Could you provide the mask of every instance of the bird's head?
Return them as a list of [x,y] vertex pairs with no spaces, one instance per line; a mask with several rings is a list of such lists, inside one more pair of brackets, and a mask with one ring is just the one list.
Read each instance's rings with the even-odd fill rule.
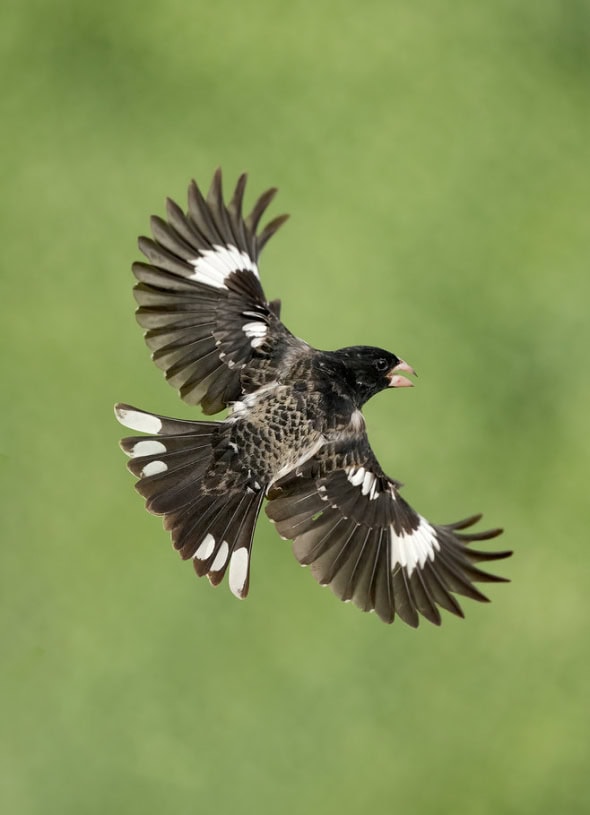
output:
[[343,363],[348,374],[347,378],[353,390],[354,395],[359,407],[375,395],[386,388],[410,387],[414,384],[400,373],[403,372],[416,375],[412,367],[392,353],[380,348],[364,346],[353,346],[334,352],[339,361]]

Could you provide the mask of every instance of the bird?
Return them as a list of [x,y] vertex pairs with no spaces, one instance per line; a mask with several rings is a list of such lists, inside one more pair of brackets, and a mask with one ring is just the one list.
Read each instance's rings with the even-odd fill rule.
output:
[[206,416],[228,409],[223,421],[176,419],[118,403],[114,411],[121,425],[145,435],[125,437],[120,442],[148,511],[160,517],[182,559],[192,561],[195,572],[217,587],[227,574],[230,591],[241,600],[249,594],[253,534],[262,505],[281,538],[292,541],[295,557],[323,585],[329,585],[336,596],[391,624],[396,617],[415,629],[422,618],[440,626],[442,610],[464,617],[457,595],[486,603],[488,599],[474,583],[508,581],[481,568],[476,564],[509,557],[513,552],[476,550],[471,544],[497,537],[503,529],[472,530],[482,516],[478,514],[450,524],[432,524],[412,508],[401,495],[401,483],[385,474],[370,445],[362,409],[367,401],[385,389],[410,388],[415,371],[406,361],[381,347],[353,346],[331,351],[318,350],[291,333],[281,320],[281,301],[266,299],[260,280],[259,257],[265,245],[289,217],[280,214],[260,229],[260,222],[277,191],[274,187],[260,195],[247,216],[242,213],[247,174],[240,175],[228,203],[224,198],[221,170],[217,170],[205,195],[194,180],[189,185],[187,211],[168,198],[165,218],[151,217],[152,237],[140,236],[138,245],[147,262],[134,262],[136,317],[154,361],[187,404],[199,407]]

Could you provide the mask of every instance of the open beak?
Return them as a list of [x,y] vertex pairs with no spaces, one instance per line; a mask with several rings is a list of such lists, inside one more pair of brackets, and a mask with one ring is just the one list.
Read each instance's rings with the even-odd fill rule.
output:
[[417,376],[417,374],[411,366],[402,360],[400,360],[398,364],[391,369],[386,375],[389,382],[389,387],[397,388],[402,387],[411,387],[415,384],[405,377],[397,373],[401,371]]

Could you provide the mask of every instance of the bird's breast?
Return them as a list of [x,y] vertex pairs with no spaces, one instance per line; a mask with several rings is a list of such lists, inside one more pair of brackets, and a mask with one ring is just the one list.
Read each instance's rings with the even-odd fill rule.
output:
[[310,394],[304,394],[289,386],[276,386],[249,394],[235,407],[227,421],[229,433],[228,438],[235,447],[237,460],[242,467],[252,472],[260,484],[269,485],[313,456],[326,440],[322,431],[322,420],[320,399]]

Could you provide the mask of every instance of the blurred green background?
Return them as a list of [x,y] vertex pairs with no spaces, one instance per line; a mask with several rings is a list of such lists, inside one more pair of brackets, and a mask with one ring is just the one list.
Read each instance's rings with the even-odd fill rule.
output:
[[[370,2],[105,2],[25,1],[2,10],[2,183],[1,594],[2,614],[1,807],[5,813],[360,813],[585,813],[589,811],[589,557],[588,553],[590,153],[590,4],[582,0]],[[227,189],[243,169],[250,171],[249,201],[269,185],[281,187],[273,215],[287,210],[293,217],[266,249],[261,264],[267,295],[283,297],[285,323],[319,348],[361,343],[384,345],[410,361],[421,375],[415,390],[381,395],[366,408],[371,440],[386,470],[407,484],[403,494],[433,521],[447,522],[482,509],[490,525],[503,525],[515,558],[498,567],[513,583],[489,587],[490,607],[465,601],[466,622],[446,615],[443,628],[388,626],[321,591],[262,516],[257,530],[251,596],[239,604],[224,585],[214,591],[176,558],[158,520],[145,513],[121,454],[111,405],[120,399],[168,415],[194,417],[152,364],[133,316],[131,261],[137,258],[136,239],[169,194],[183,203],[190,176],[207,185],[216,165],[224,167]]]

